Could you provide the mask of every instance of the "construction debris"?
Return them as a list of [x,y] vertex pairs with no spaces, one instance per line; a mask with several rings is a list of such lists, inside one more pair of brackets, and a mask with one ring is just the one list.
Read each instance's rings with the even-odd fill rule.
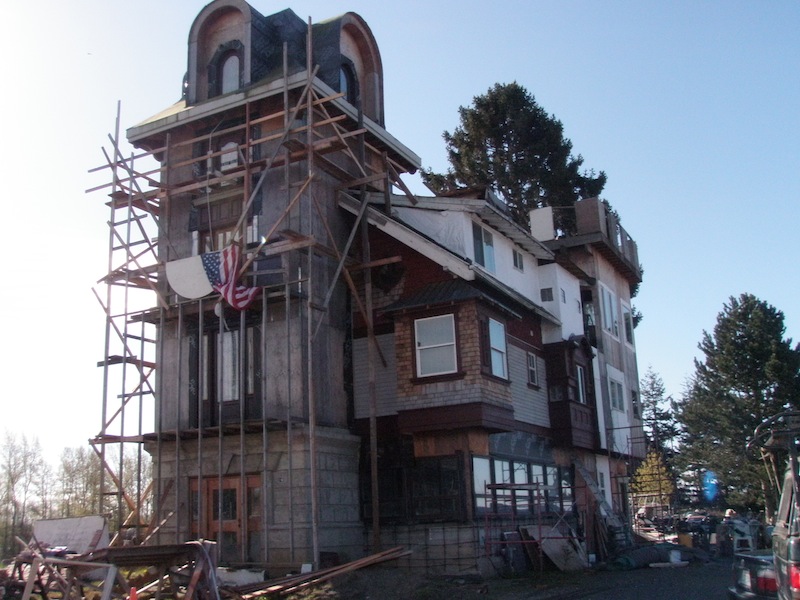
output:
[[325,569],[297,575],[291,575],[283,578],[267,581],[261,584],[255,584],[221,589],[222,595],[241,600],[253,600],[266,597],[275,597],[289,594],[311,586],[318,585],[338,576],[366,567],[407,556],[411,553],[400,547],[395,548],[374,554],[345,564]]
[[[67,554],[60,548],[55,551],[36,542],[28,543],[18,540],[25,548],[16,558],[4,581],[0,582],[5,588],[5,597],[26,600],[37,594],[41,599],[82,600],[90,595],[99,600],[110,600],[114,598],[180,598],[184,600],[254,600],[258,598],[278,597],[326,582],[335,577],[366,567],[407,556],[410,552],[398,547],[330,568],[264,581],[237,586],[221,585],[216,574],[215,543],[206,541],[194,541],[179,545],[104,548],[82,554]],[[142,579],[142,573],[149,574],[151,580]]]

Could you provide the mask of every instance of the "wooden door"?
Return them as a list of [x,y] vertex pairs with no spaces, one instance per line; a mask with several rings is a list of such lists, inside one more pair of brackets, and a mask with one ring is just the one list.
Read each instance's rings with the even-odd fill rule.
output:
[[192,522],[191,531],[193,537],[217,540],[219,565],[244,565],[260,562],[263,558],[261,547],[262,533],[261,476],[252,474],[243,476],[209,477],[202,480],[199,486],[197,478],[191,481]]

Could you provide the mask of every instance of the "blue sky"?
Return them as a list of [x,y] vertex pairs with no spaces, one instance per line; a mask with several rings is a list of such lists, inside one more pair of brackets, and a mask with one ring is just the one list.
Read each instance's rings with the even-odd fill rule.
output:
[[[640,375],[650,366],[663,377],[668,393],[678,396],[690,374],[703,330],[711,330],[728,297],[750,292],[786,313],[787,337],[800,338],[799,276],[795,255],[800,214],[797,203],[800,168],[800,3],[793,0],[632,2],[608,1],[453,0],[389,2],[358,0],[300,0],[286,4],[255,0],[251,4],[264,15],[291,7],[299,17],[317,22],[351,10],[365,18],[380,46],[384,68],[387,129],[436,171],[447,168],[442,132],[458,125],[457,109],[496,83],[519,82],[545,110],[559,118],[586,167],[608,173],[605,194],[638,244],[645,279],[634,303],[645,316],[636,333]],[[103,312],[90,290],[107,269],[108,216],[103,197],[83,192],[101,181],[86,172],[102,163],[120,100],[123,130],[177,101],[186,64],[188,30],[205,1],[45,0],[6,7],[6,26],[0,47],[6,60],[0,169],[7,214],[1,248],[6,257],[6,278],[0,305],[5,321],[0,352],[4,427],[38,438],[49,455],[57,456],[63,446],[79,446],[100,430],[101,372],[95,365],[103,351]],[[414,191],[425,192],[415,176],[405,178]]]

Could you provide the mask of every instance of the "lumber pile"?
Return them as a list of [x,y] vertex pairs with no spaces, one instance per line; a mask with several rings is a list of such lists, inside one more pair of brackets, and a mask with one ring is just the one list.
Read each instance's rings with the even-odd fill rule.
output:
[[411,553],[400,547],[396,547],[391,549],[334,567],[303,574],[288,576],[263,582],[233,587],[220,587],[220,595],[236,600],[254,600],[260,598],[277,597],[293,593],[306,588],[320,584],[338,576],[366,567],[407,556]]

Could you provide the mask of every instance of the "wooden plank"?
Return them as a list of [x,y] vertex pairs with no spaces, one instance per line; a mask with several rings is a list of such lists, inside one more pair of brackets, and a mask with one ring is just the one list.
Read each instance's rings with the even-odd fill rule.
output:
[[588,566],[587,556],[575,537],[568,533],[564,534],[555,527],[544,527],[528,526],[526,531],[532,538],[538,541],[541,549],[561,571],[572,571],[584,569]]
[[110,565],[104,581],[102,591],[101,600],[111,600],[112,593],[114,585],[116,579],[118,574],[118,568],[114,565]]

